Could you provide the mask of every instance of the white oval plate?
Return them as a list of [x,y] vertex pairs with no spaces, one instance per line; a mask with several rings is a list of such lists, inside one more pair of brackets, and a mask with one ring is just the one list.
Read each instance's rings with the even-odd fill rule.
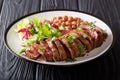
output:
[[[38,13],[34,13],[23,17],[19,19],[14,22],[6,29],[4,37],[5,41],[5,43],[7,47],[11,52],[12,53],[19,57],[26,59],[33,62],[45,64],[54,65],[71,65],[78,64],[89,61],[98,57],[106,52],[111,46],[113,42],[113,34],[111,30],[108,25],[101,20],[87,13],[83,12],[74,11],[64,10],[57,10],[53,11],[45,11]],[[21,45],[21,41],[18,36],[18,35],[14,30],[16,27],[17,29],[17,23],[21,20],[25,18],[27,18],[31,19],[36,16],[38,16],[40,18],[44,18],[49,20],[56,16],[62,16],[66,15],[75,17],[79,17],[86,21],[91,22],[96,21],[96,25],[103,29],[104,30],[106,30],[108,35],[107,39],[106,40],[100,47],[96,48],[93,50],[89,52],[89,56],[80,57],[76,58],[78,60],[74,62],[64,62],[66,61],[58,62],[46,62],[30,59],[25,56],[22,56],[18,55],[18,54],[22,48]]]

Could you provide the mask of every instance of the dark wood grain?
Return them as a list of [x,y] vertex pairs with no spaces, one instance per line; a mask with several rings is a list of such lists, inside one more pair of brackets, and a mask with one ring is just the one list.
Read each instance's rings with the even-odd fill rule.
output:
[[1,11],[3,3],[4,0],[0,0],[0,14],[1,12]]
[[0,24],[1,22],[0,31],[0,35],[2,39],[0,41],[0,49],[3,49],[1,50],[0,51],[0,71],[1,75],[0,76],[6,79],[13,80],[34,80],[35,78],[35,71],[36,65],[32,63],[30,63],[18,58],[19,57],[16,57],[9,52],[6,48],[3,43],[4,39],[3,41],[3,35],[4,31],[12,21],[16,20],[18,18],[30,13],[35,12],[39,10],[39,7],[38,7],[40,3],[39,0],[38,1],[22,0],[5,0],[3,4],[1,15],[1,20]]
[[[119,34],[120,36],[120,11],[119,7],[120,1],[118,0],[1,0],[0,3],[0,12],[1,12],[0,15],[0,80],[5,80],[3,79],[10,80],[120,80],[120,42],[119,44],[120,39]],[[46,10],[51,10],[53,9],[69,9],[83,11],[90,13],[98,17],[104,21],[108,24],[109,24],[111,29],[115,32],[116,40],[114,47],[108,52],[104,55],[94,60],[80,65],[68,67],[64,67],[52,66],[38,64],[27,62],[29,61],[25,61],[11,54],[6,48],[4,44],[3,33],[10,23],[19,18],[27,14],[29,14],[35,12]]]

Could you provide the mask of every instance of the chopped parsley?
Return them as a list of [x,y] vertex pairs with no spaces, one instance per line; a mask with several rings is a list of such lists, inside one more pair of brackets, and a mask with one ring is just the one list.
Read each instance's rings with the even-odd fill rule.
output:
[[19,53],[21,56],[25,51],[25,49],[22,49]]
[[77,60],[75,59],[67,58],[66,61],[67,62],[73,62]]
[[43,47],[39,49],[43,52],[45,51],[45,48],[44,49]]
[[82,28],[79,24],[77,27],[78,30],[82,30]]
[[89,27],[90,25],[91,30],[95,31],[93,30],[95,30],[95,25],[96,21],[88,23]]
[[86,51],[85,47],[81,46],[80,44],[78,47],[80,51],[80,52],[83,56],[85,54],[87,50]]
[[69,36],[68,37],[68,42],[71,43],[76,39],[79,37],[76,35],[71,35]]

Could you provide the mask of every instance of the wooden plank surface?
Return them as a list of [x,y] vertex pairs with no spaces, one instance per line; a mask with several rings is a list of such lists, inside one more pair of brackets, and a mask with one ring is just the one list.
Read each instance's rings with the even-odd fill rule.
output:
[[[0,1],[0,8],[3,8],[1,9],[0,20],[0,66],[0,80],[5,80],[3,79],[10,80],[120,80],[120,57],[120,42],[119,44],[120,39],[119,34],[120,36],[120,11],[119,7],[120,1],[118,0],[3,0],[5,1]],[[114,47],[106,54],[90,62],[76,66],[68,67],[59,67],[44,65],[32,63],[23,60],[17,57],[16,57],[9,52],[4,45],[3,40],[4,42],[3,36],[4,30],[7,28],[10,23],[19,18],[27,14],[44,10],[51,10],[54,9],[68,9],[84,11],[92,14],[98,17],[110,25],[110,28],[115,31],[116,39],[116,41]],[[2,3],[1,2],[3,2],[3,5],[1,6]]]
[[1,12],[1,11],[3,3],[4,0],[0,0],[0,14]]

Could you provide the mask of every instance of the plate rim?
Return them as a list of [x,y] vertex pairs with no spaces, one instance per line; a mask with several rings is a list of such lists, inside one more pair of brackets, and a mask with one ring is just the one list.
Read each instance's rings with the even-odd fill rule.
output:
[[[46,10],[34,12],[23,16],[15,20],[11,23],[9,25],[5,30],[4,33],[4,43],[6,47],[10,52],[11,53],[17,57],[18,57],[27,61],[34,63],[47,65],[62,66],[71,66],[81,64],[88,62],[89,62],[98,58],[101,56],[105,55],[110,49],[111,51],[111,49],[114,45],[116,40],[115,31],[112,29],[111,29],[110,25],[109,25],[104,21],[97,16],[92,14],[88,12],[76,10],[64,9],[57,9],[53,10]],[[113,36],[113,40],[109,48],[104,52],[100,55],[98,56],[94,56],[94,58],[91,58],[86,60],[82,62],[74,63],[74,62],[71,64],[59,64],[55,65],[57,64],[51,64],[53,63],[49,64],[45,62],[46,63],[40,62],[38,62],[30,60],[19,55],[12,50],[9,46],[7,42],[7,34],[10,29],[14,24],[20,20],[26,18],[24,17],[28,17],[36,14],[47,12],[52,12],[53,11],[65,11],[76,12],[86,14],[94,17],[102,21],[102,23],[103,21],[105,25],[106,24],[111,31]]]

